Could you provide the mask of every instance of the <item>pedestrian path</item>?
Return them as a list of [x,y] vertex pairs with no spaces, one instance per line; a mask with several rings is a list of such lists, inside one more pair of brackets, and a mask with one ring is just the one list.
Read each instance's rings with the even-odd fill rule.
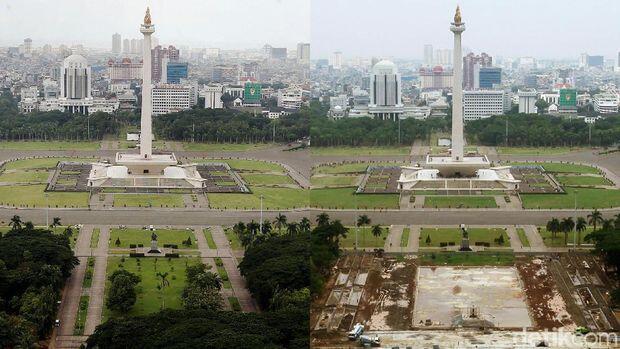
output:
[[87,316],[85,326],[84,334],[89,335],[93,333],[97,325],[101,324],[101,319],[104,302],[104,295],[107,263],[108,243],[110,232],[109,226],[100,226],[100,234],[97,248],[92,251],[92,253],[95,257],[95,263],[93,277],[89,295],[89,303]]
[[384,246],[384,251],[389,252],[400,252],[401,250],[400,243],[403,232],[405,226],[401,225],[392,225],[389,229],[389,233],[385,241]]

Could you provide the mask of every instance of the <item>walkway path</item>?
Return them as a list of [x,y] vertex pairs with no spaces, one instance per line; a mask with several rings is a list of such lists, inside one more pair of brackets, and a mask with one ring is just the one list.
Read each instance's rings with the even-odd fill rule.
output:
[[410,228],[410,232],[408,244],[406,250],[406,252],[414,252],[414,253],[419,251],[420,231],[420,226],[415,225],[410,225],[409,228]]
[[287,164],[281,163],[282,166],[286,169],[288,173],[293,179],[296,182],[303,188],[305,189],[309,189],[311,185],[310,180],[301,173],[293,168]]
[[224,230],[221,226],[209,226],[215,243],[232,286],[235,297],[237,298],[244,312],[255,312],[258,310],[253,298],[247,289],[245,282],[238,269],[237,261],[231,250],[229,242],[225,235]]
[[101,324],[101,319],[104,303],[104,295],[107,263],[108,243],[110,232],[109,226],[100,226],[100,234],[97,248],[92,251],[92,253],[95,257],[95,263],[92,284],[90,290],[88,312],[86,320],[84,334],[89,335],[93,333],[97,325]]
[[524,247],[521,242],[516,229],[515,226],[507,226],[506,228],[507,234],[509,238],[510,245],[514,252],[520,252],[524,251]]
[[403,232],[405,225],[392,225],[389,229],[389,233],[385,241],[384,246],[384,250],[387,252],[400,252],[401,250],[400,243]]
[[546,247],[542,238],[538,232],[537,227],[533,225],[524,225],[522,226],[518,225],[517,228],[523,228],[530,244],[530,250],[536,252],[545,252],[549,249]]

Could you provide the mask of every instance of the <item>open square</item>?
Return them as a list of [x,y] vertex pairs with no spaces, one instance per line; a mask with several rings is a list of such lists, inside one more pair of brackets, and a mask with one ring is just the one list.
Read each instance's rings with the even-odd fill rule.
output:
[[466,326],[512,328],[531,327],[533,324],[529,316],[524,294],[516,268],[467,268],[445,267],[419,267],[417,277],[416,300],[414,309],[413,320],[415,327],[449,327]]

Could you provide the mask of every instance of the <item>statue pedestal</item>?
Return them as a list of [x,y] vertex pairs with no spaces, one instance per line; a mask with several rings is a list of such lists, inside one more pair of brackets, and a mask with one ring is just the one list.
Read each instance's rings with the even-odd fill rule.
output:
[[466,237],[464,237],[461,242],[461,246],[459,250],[460,251],[472,251],[472,250],[469,245],[469,239]]
[[152,240],[151,243],[151,247],[148,253],[161,253],[161,250],[159,250],[157,242],[157,240]]

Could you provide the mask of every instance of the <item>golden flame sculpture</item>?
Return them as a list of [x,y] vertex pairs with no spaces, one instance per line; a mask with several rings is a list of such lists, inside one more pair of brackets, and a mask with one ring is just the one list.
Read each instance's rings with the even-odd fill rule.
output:
[[144,25],[146,26],[150,26],[151,24],[151,18],[150,11],[149,7],[147,7],[146,12],[144,19]]
[[456,12],[454,18],[454,24],[458,24],[457,25],[462,23],[462,20],[460,8],[457,4]]

